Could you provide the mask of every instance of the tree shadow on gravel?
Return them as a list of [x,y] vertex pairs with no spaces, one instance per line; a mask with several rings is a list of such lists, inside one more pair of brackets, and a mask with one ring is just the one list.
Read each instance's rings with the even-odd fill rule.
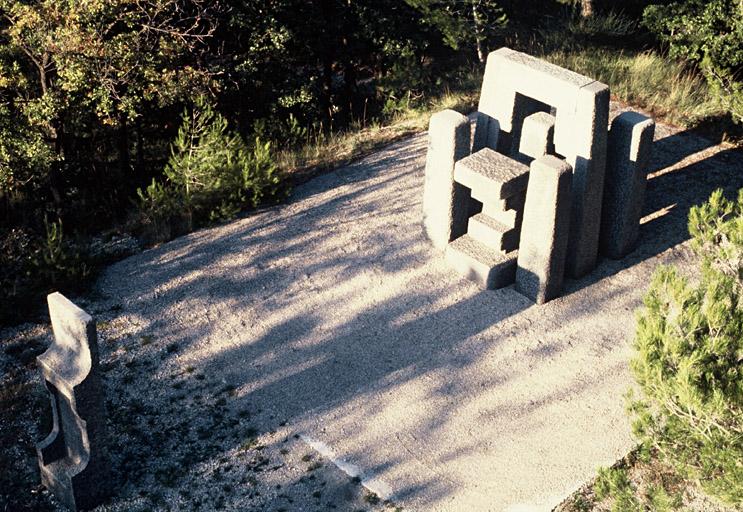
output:
[[[733,198],[737,196],[737,191],[743,187],[743,149],[716,149],[712,142],[694,135],[694,131],[685,131],[654,141],[653,156],[649,165],[649,175],[637,247],[622,260],[600,259],[598,267],[590,274],[577,280],[567,280],[566,285],[567,293],[571,293],[654,257],[682,243],[690,238],[688,231],[688,216],[692,207],[706,202],[714,190],[722,188],[726,197]],[[688,158],[688,163],[682,162]]]
[[[262,478],[282,463],[281,446],[301,433],[333,434],[317,424],[318,417],[363,446],[342,452],[347,459],[376,461],[364,469],[371,474],[394,475],[395,466],[413,458],[427,469],[404,483],[393,481],[395,495],[407,502],[431,505],[474,483],[448,478],[439,468],[445,463],[466,467],[501,463],[488,459],[500,449],[495,439],[484,439],[476,424],[452,437],[451,427],[464,410],[497,429],[502,421],[523,422],[526,428],[538,410],[551,410],[567,400],[585,396],[586,403],[602,380],[579,367],[586,362],[611,360],[609,375],[621,372],[621,341],[610,324],[617,308],[629,311],[639,302],[638,282],[629,281],[593,291],[588,304],[583,291],[601,280],[658,255],[686,239],[687,210],[721,185],[728,193],[743,185],[739,154],[728,149],[649,180],[640,247],[622,262],[604,262],[585,279],[568,282],[566,295],[538,309],[511,288],[484,293],[449,269],[421,235],[419,216],[425,137],[419,136],[345,168],[321,176],[302,186],[288,204],[269,209],[217,228],[199,231],[116,264],[101,279],[93,312],[111,327],[102,330],[101,355],[107,384],[112,456],[118,477],[113,507],[136,509],[177,507],[194,509],[305,510],[309,503],[288,502],[284,488],[259,496],[246,470]],[[659,139],[652,171],[674,165],[671,149],[684,135]],[[374,419],[399,414],[395,445],[381,446],[385,436]],[[604,316],[607,322],[585,339],[564,325]],[[561,369],[554,387],[540,389],[538,375]],[[502,401],[496,394],[523,385],[525,392]],[[694,140],[683,157],[704,149],[704,143]],[[225,477],[225,467],[242,468],[239,478]],[[545,460],[557,460],[547,445],[538,447]],[[579,417],[561,417],[554,427],[581,421]],[[485,483],[478,492],[499,493],[495,483]],[[601,414],[583,410],[584,416],[600,424]],[[426,450],[413,434],[429,440]],[[578,343],[586,354],[574,356]]]

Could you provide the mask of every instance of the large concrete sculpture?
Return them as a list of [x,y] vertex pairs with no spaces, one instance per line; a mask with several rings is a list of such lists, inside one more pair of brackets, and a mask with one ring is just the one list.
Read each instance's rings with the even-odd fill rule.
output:
[[48,295],[48,305],[55,339],[49,349],[37,358],[42,375],[51,400],[53,424],[51,433],[36,446],[42,482],[55,496],[71,510],[89,509],[99,504],[106,494],[108,475],[108,463],[105,456],[104,439],[105,420],[103,391],[99,374],[99,360],[95,322],[92,317],[59,293]]
[[[517,286],[540,303],[558,295],[563,271],[572,278],[588,274],[596,265],[600,240],[605,253],[613,257],[627,253],[636,237],[643,194],[646,165],[652,142],[652,120],[638,114],[622,115],[608,133],[609,89],[605,84],[505,47],[488,56],[470,152],[466,118],[450,110],[435,114],[431,120],[424,192],[424,220],[426,231],[436,247],[445,249],[446,257],[457,270],[488,288],[498,288],[515,282],[517,261],[524,260],[523,277],[532,263],[549,266],[549,280],[544,273],[539,283]],[[551,202],[538,205],[532,201],[532,218],[549,218],[548,227],[521,227],[528,184],[542,191],[531,194]],[[518,255],[519,244],[525,240],[536,241],[530,229],[555,229],[555,244],[530,244],[530,256],[522,258]],[[552,171],[538,172],[539,178],[529,179],[529,165]],[[604,196],[610,199],[606,213],[602,216]],[[607,176],[607,144],[611,149]],[[565,197],[565,183],[570,183],[569,197]]]

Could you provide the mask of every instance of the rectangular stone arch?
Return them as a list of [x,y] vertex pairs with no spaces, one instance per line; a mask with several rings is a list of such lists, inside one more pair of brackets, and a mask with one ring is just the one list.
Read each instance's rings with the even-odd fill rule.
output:
[[501,48],[488,56],[479,103],[477,124],[473,148],[489,147],[511,155],[518,147],[521,127],[525,118],[536,112],[543,111],[551,112],[555,115],[554,136],[554,150],[573,168],[570,233],[568,247],[567,274],[573,277],[579,277],[591,271],[595,266],[597,257],[605,167],[609,108],[609,89],[607,85],[574,72],[507,48]]

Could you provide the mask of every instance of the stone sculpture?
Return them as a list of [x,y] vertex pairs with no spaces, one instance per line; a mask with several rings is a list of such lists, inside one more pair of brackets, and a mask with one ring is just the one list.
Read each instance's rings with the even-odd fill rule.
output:
[[[485,288],[498,288],[515,282],[517,262],[523,262],[520,289],[539,303],[558,296],[563,271],[571,277],[581,277],[595,268],[601,239],[602,251],[611,257],[620,257],[630,250],[637,235],[649,155],[653,136],[653,121],[636,113],[620,115],[608,133],[609,89],[605,84],[508,48],[501,48],[488,56],[471,146],[469,126],[465,117],[450,110],[432,116],[426,166],[423,211],[426,232],[436,247],[445,250],[447,260],[461,273],[480,283]],[[532,207],[530,226],[522,226],[528,184],[537,188],[532,195],[550,202]],[[532,228],[549,237],[550,243],[537,243]],[[519,256],[519,245],[528,239],[530,255]],[[539,180],[529,178],[529,164],[538,169]],[[540,278],[537,284],[526,278],[528,271]],[[537,218],[549,218],[549,230]],[[569,199],[565,195],[565,182],[570,184]],[[605,196],[607,207],[601,215]],[[607,172],[607,145],[610,159]]]
[[53,293],[47,297],[54,337],[54,341],[49,349],[37,358],[45,386],[49,393],[51,401],[53,424],[51,433],[36,446],[42,482],[55,496],[71,510],[89,509],[99,504],[105,495],[108,478],[108,464],[105,456],[104,437],[105,419],[103,390],[99,374],[99,360],[95,322],[92,317],[59,293]]

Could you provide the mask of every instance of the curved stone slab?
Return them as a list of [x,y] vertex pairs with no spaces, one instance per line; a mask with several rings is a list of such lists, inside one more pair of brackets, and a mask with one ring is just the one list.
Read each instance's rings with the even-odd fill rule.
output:
[[107,493],[108,467],[105,456],[104,437],[105,422],[104,395],[99,374],[99,358],[95,322],[92,317],[57,291],[47,297],[54,337],[54,341],[47,351],[36,358],[51,401],[53,424],[51,433],[36,446],[42,482],[55,496],[71,510],[89,509],[99,504]]

